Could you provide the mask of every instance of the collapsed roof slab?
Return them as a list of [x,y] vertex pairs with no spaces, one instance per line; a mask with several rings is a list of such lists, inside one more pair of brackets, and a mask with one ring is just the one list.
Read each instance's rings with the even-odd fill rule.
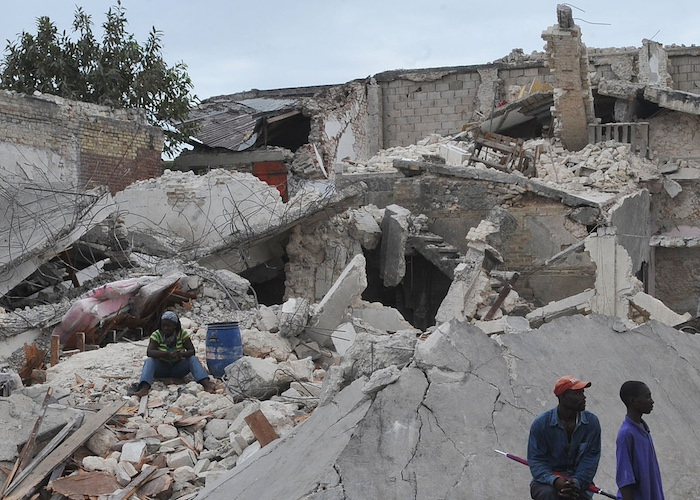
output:
[[695,115],[700,115],[700,94],[685,92],[671,89],[666,87],[652,86],[648,86],[644,88],[644,98],[652,102],[656,103],[661,107],[672,110]]
[[226,267],[233,272],[239,273],[265,262],[274,257],[284,255],[284,242],[293,228],[299,225],[311,225],[340,213],[357,204],[366,190],[366,185],[359,183],[349,186],[345,189],[322,196],[312,195],[298,199],[292,198],[289,203],[289,208],[278,221],[270,221],[269,225],[261,230],[242,236],[225,238],[218,244],[208,248],[198,249],[195,257],[201,266],[216,268]]
[[595,483],[607,491],[615,491],[615,438],[626,409],[619,399],[619,388],[625,380],[642,380],[649,386],[656,402],[653,413],[646,418],[653,430],[656,449],[663,470],[666,493],[669,498],[695,498],[700,490],[700,477],[687,472],[695,469],[696,443],[692,438],[699,424],[695,407],[700,394],[700,336],[687,334],[654,321],[623,333],[613,329],[620,321],[613,317],[579,315],[561,318],[532,331],[488,337],[477,328],[454,321],[440,326],[426,341],[418,341],[413,363],[401,370],[399,378],[371,395],[363,392],[366,379],[357,379],[288,435],[257,452],[241,467],[236,467],[213,485],[200,492],[197,499],[302,498],[523,498],[531,480],[529,469],[494,453],[494,448],[525,457],[528,429],[536,415],[558,404],[552,390],[555,379],[570,372],[594,384],[586,390],[587,408],[600,418],[603,448]]
[[0,196],[0,210],[5,216],[0,224],[0,296],[4,295],[18,285],[40,267],[66,250],[90,229],[104,220],[116,211],[111,195],[104,187],[88,191],[81,191],[71,186],[41,185],[28,182],[15,182],[5,178],[2,182],[2,196]]

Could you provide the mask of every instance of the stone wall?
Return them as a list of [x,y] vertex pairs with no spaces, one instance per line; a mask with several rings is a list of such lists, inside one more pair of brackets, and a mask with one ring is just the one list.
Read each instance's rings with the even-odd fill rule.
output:
[[45,180],[59,180],[80,188],[90,188],[106,184],[114,194],[136,180],[145,179],[161,175],[162,129],[148,125],[143,111],[116,109],[45,95],[32,96],[6,91],[0,92],[0,167],[11,174],[23,176],[36,181]]
[[649,124],[649,142],[653,157],[665,160],[686,159],[693,159],[700,160],[700,116],[667,110],[648,119]]
[[655,284],[654,296],[677,313],[682,314],[688,312],[695,316],[698,312],[698,297],[700,297],[700,248],[696,247],[688,248],[672,248],[656,247],[655,252],[654,278]]

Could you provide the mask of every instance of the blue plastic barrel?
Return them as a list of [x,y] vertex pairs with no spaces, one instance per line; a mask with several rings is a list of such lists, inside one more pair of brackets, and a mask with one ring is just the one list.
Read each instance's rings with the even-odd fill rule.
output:
[[225,367],[241,358],[243,353],[241,336],[238,323],[236,322],[209,323],[206,336],[206,361],[208,369],[211,375],[220,379],[224,374]]

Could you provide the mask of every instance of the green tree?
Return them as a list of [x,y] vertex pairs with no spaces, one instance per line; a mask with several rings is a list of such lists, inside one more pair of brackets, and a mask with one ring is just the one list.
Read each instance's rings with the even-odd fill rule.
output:
[[182,123],[187,117],[189,110],[197,101],[197,97],[191,93],[193,86],[183,61],[168,67],[161,54],[162,33],[153,27],[144,43],[140,44],[126,29],[128,23],[125,9],[118,0],[116,6],[110,8],[102,25],[103,35],[101,44],[94,35],[92,19],[80,7],[76,8],[71,34],[60,32],[47,16],[37,18],[37,34],[22,32],[15,42],[7,41],[4,60],[0,64],[0,87],[29,94],[37,91],[67,98],[119,108],[143,108],[150,123],[162,127],[165,133],[164,153],[170,154],[176,151],[179,144],[194,132],[192,125]]

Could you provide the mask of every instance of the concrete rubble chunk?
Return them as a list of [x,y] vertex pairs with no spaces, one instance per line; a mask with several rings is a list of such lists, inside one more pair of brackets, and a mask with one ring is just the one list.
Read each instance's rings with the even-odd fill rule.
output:
[[595,290],[590,289],[573,296],[568,297],[560,301],[554,301],[540,308],[534,310],[527,314],[526,318],[533,327],[538,327],[545,323],[562,316],[588,313],[591,309],[591,301],[595,296]]
[[[18,456],[18,452],[27,440],[41,411],[41,400],[38,402],[18,392],[14,392],[8,397],[0,398],[0,422],[3,422],[3,437],[0,441],[0,462],[14,462]],[[55,435],[80,412],[60,405],[49,405],[46,410],[37,437],[40,441],[44,437]],[[45,387],[42,392],[42,398],[46,391]]]
[[121,452],[120,462],[130,462],[136,464],[141,464],[145,457],[147,450],[147,446],[145,441],[139,440],[140,441],[128,442],[123,445]]
[[224,439],[228,434],[228,429],[231,423],[229,420],[219,419],[211,419],[207,424],[204,429],[205,437],[208,435],[212,436],[216,439]]
[[287,388],[290,382],[294,380],[310,381],[313,376],[314,365],[310,357],[300,360],[275,363],[267,360],[248,356],[244,356],[225,368],[225,381],[228,391],[234,398],[239,400],[252,397],[263,398],[280,393]]
[[[177,428],[172,425],[168,424],[161,424],[156,427],[157,434],[167,441],[172,440],[178,437],[178,432]],[[163,442],[161,445],[165,444]]]
[[650,319],[658,321],[670,326],[675,326],[689,321],[693,316],[689,313],[681,315],[676,313],[664,305],[662,301],[643,292],[639,292],[630,299],[631,304],[637,308],[648,314]]
[[249,329],[242,329],[241,334],[244,354],[255,357],[263,358],[268,356],[272,356],[278,361],[284,361],[288,359],[292,351],[291,343],[286,339],[281,337],[275,333],[271,333],[269,330]]
[[386,306],[380,303],[372,302],[374,303],[363,302],[359,307],[353,308],[353,317],[362,319],[377,329],[392,333],[398,331],[412,328],[411,324],[407,322],[398,310],[392,307]]
[[280,311],[279,328],[280,335],[285,338],[295,337],[300,334],[307,323],[309,315],[309,301],[303,298],[290,298],[283,303]]
[[103,457],[111,453],[113,445],[117,443],[119,439],[113,431],[107,428],[102,428],[90,437],[86,444],[87,448],[96,455]]
[[347,322],[339,325],[332,333],[331,337],[335,348],[338,353],[343,356],[355,340],[356,332],[352,322]]
[[387,385],[388,385],[396,381],[400,376],[400,370],[394,365],[373,372],[366,384],[362,387],[362,392],[366,394],[372,394],[377,392]]
[[348,230],[350,235],[354,238],[359,241],[363,248],[370,250],[375,249],[381,241],[382,231],[376,218],[381,217],[381,211],[375,206],[370,205],[362,207],[357,210],[352,210]]
[[82,465],[85,470],[90,471],[106,471],[114,474],[116,470],[118,463],[116,459],[112,458],[105,458],[93,456],[87,456],[83,458]]
[[196,480],[198,476],[197,473],[193,467],[185,465],[176,468],[171,474],[175,482],[178,483],[192,482]]
[[330,289],[321,300],[315,313],[312,317],[306,330],[306,334],[311,340],[316,341],[321,347],[333,347],[331,332],[346,319],[348,308],[353,306],[367,286],[366,269],[366,261],[363,255],[359,254],[354,256]]
[[167,456],[167,463],[168,467],[172,468],[176,468],[186,466],[193,467],[195,464],[196,458],[193,452],[189,449],[185,449],[177,452],[172,453]]
[[279,319],[274,309],[264,305],[260,305],[256,312],[256,328],[261,331],[276,332],[279,330]]
[[381,226],[382,232],[380,262],[380,275],[385,287],[390,287],[397,286],[401,281],[405,274],[405,261],[406,247],[409,231],[409,224],[408,219],[411,213],[409,210],[397,205],[390,205],[386,207],[384,216]]

